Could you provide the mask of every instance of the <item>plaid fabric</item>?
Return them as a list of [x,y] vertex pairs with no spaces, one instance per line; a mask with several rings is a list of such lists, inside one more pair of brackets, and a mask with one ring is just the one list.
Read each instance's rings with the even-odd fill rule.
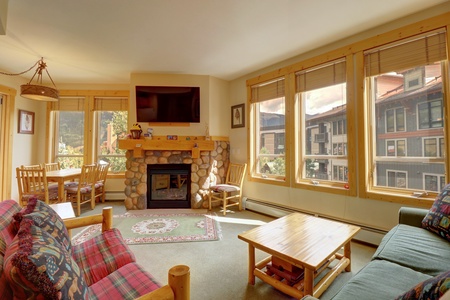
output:
[[135,261],[135,257],[134,255],[124,241],[119,230],[115,228],[106,231],[99,235],[78,245],[74,245],[72,249],[72,254],[79,267],[84,273],[84,275],[87,285],[90,286],[107,276],[111,273],[128,264]]
[[4,257],[7,245],[10,245],[13,239],[17,232],[18,227],[14,226],[12,217],[15,213],[19,212],[21,208],[17,202],[13,200],[6,200],[0,203],[0,300],[12,299],[13,297],[12,291],[6,279],[3,271]]
[[116,299],[134,299],[152,291],[160,287],[160,285],[152,276],[136,263],[129,263],[96,283],[89,287],[91,299],[109,299],[107,300]]

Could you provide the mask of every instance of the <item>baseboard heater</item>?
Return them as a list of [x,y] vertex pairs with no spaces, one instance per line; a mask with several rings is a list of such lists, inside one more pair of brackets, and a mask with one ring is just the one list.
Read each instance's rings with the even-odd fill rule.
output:
[[380,244],[381,240],[387,232],[376,228],[372,228],[365,225],[358,224],[335,218],[329,216],[325,216],[307,211],[302,211],[304,210],[294,208],[286,207],[257,200],[246,198],[248,197],[243,197],[243,207],[244,209],[256,212],[277,218],[282,217],[293,212],[298,212],[311,215],[318,217],[335,221],[344,222],[348,224],[355,225],[361,227],[361,231],[356,235],[354,239],[361,242],[366,243],[377,246]]

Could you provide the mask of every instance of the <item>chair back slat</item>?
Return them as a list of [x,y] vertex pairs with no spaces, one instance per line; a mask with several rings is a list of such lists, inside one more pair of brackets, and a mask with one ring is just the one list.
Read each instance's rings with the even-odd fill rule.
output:
[[80,177],[79,181],[79,185],[80,187],[87,186],[91,186],[93,189],[95,184],[97,176],[97,165],[95,164],[92,164],[88,165],[83,165],[82,168]]
[[61,169],[60,164],[60,162],[55,162],[57,163],[47,163],[43,164],[47,172],[59,170]]
[[106,180],[107,175],[109,170],[110,164],[108,163],[98,163],[97,166],[97,182],[102,182],[103,184]]
[[245,175],[246,165],[247,164],[240,164],[230,163],[228,170],[227,175],[226,183],[232,185],[238,186],[242,188],[243,180]]

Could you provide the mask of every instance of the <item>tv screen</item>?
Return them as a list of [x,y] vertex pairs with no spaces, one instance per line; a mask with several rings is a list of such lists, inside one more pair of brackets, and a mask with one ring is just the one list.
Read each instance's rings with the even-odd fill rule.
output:
[[164,86],[136,86],[136,104],[137,122],[179,122],[200,123],[200,87],[186,87]]

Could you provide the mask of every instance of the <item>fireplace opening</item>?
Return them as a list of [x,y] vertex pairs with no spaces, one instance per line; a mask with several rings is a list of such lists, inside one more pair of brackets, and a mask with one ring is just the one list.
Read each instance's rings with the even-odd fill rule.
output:
[[147,208],[191,208],[191,194],[190,190],[191,182],[191,168],[190,164],[149,164],[147,167]]

